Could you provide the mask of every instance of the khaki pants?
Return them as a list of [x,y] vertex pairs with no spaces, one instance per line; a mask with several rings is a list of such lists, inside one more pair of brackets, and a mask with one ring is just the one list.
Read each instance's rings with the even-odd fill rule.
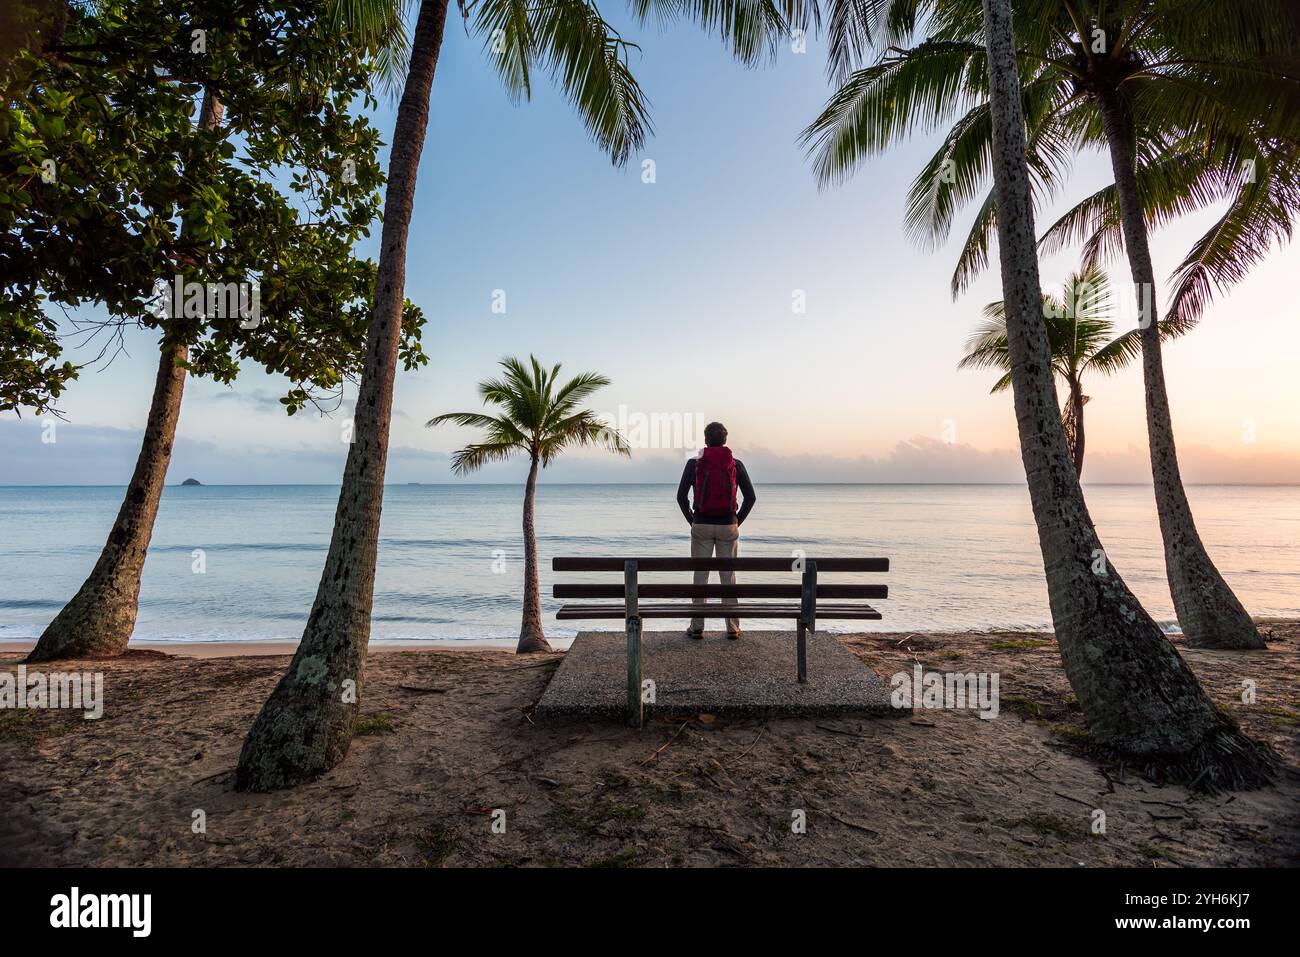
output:
[[[696,523],[691,526],[691,558],[732,558],[738,555],[739,532],[737,524],[723,525]],[[708,583],[709,574],[708,570],[695,570],[693,580],[695,585],[704,585]],[[734,585],[736,581],[735,571],[719,571],[720,580],[723,585]],[[728,633],[735,634],[740,631],[738,618],[730,617],[725,620]],[[704,627],[704,618],[692,618],[690,628],[694,631],[702,631]],[[737,604],[736,598],[723,598],[723,604]],[[695,599],[692,604],[706,604],[704,599]]]

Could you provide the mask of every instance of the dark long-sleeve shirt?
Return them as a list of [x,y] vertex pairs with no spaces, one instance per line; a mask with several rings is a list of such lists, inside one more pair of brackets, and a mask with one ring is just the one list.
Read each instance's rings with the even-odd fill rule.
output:
[[687,494],[695,487],[697,461],[694,457],[686,462],[677,492],[677,501],[682,512],[688,523],[715,524],[723,525],[743,523],[756,501],[756,497],[752,484],[745,468],[740,460],[734,460],[736,473],[737,485],[743,499],[739,512],[733,512],[726,516],[695,516]]

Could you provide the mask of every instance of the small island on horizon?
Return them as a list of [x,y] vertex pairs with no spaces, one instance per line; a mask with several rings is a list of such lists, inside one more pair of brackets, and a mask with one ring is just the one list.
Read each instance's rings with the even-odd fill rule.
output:
[[202,484],[199,480],[192,478],[187,478],[180,484],[183,486],[201,486]]

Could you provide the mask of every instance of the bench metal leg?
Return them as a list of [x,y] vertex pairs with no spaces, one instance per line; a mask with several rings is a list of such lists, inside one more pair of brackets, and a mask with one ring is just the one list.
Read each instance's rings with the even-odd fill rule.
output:
[[637,561],[629,560],[624,563],[625,581],[624,585],[627,646],[627,724],[638,729],[643,725],[643,659],[641,635],[642,622],[639,615],[638,578]]
[[642,692],[643,668],[641,633],[641,619],[637,617],[627,618],[626,628],[627,642],[627,722],[631,727],[640,728],[643,722],[643,696]]
[[807,634],[814,629],[817,586],[817,567],[815,561],[806,561],[802,577],[801,598],[801,613],[797,626],[798,681],[802,684],[807,682]]
[[802,619],[797,622],[797,658],[798,680],[800,684],[807,683],[806,628],[805,622]]

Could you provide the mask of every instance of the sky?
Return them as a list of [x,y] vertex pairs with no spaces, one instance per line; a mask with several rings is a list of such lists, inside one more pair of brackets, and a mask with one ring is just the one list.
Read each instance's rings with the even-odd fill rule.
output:
[[[824,48],[814,40],[801,55],[783,47],[775,65],[749,70],[731,60],[718,42],[687,26],[625,30],[642,47],[631,62],[650,103],[655,134],[625,168],[615,168],[589,140],[568,103],[543,78],[529,103],[512,104],[474,39],[452,18],[438,67],[408,249],[406,293],[428,316],[423,342],[430,364],[397,377],[388,482],[450,482],[449,453],[474,438],[467,429],[423,427],[433,414],[480,407],[475,388],[503,355],[534,355],[571,373],[599,370],[613,381],[589,405],[648,438],[651,416],[664,425],[656,442],[638,441],[631,460],[577,453],[555,464],[543,480],[673,482],[708,420],[723,420],[756,481],[1023,482],[1010,394],[988,395],[993,374],[955,369],[983,305],[1002,296],[995,270],[954,303],[948,284],[969,213],[942,249],[919,249],[902,230],[906,190],[938,140],[925,135],[870,161],[845,185],[819,191],[798,136],[832,93],[824,74]],[[1245,282],[1214,304],[1192,334],[1165,347],[1166,373],[1184,474],[1189,482],[1300,483],[1300,331],[1294,287],[1300,248],[1276,250]],[[347,408],[329,418],[308,410],[288,418],[277,402],[285,381],[247,367],[232,387],[194,378],[187,385],[169,481],[193,477],[210,484],[339,482]],[[134,464],[157,364],[156,333],[137,329],[109,367],[85,370],[59,403],[65,418],[53,424],[0,416],[0,484],[123,484]],[[1149,482],[1140,369],[1088,382],[1086,479],[1095,482]],[[1156,274],[1163,279],[1215,217],[1213,209],[1154,235]],[[1040,231],[1070,204],[1110,181],[1106,155],[1080,155],[1064,196],[1039,216]],[[1078,254],[1074,249],[1042,261],[1043,285],[1064,281]],[[518,481],[521,465],[486,468],[475,481]],[[394,104],[384,101],[374,120],[386,139],[392,134]],[[1126,265],[1111,263],[1112,279],[1129,295]],[[360,254],[377,256],[378,224]],[[71,352],[73,361],[87,361],[97,348]]]

